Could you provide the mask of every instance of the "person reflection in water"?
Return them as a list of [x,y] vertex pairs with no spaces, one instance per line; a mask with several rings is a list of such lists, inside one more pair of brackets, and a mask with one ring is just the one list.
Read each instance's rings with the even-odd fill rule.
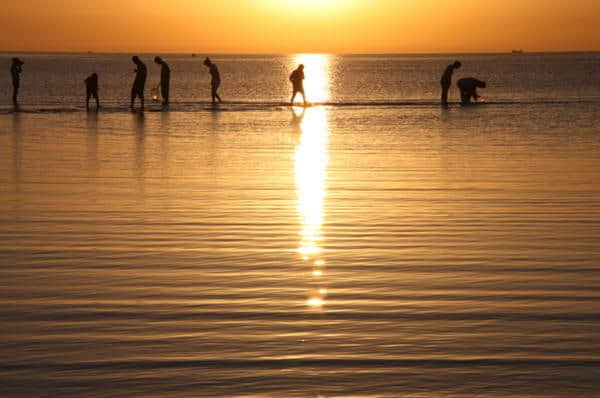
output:
[[22,71],[22,66],[25,63],[18,58],[12,58],[12,64],[10,70],[12,80],[13,88],[13,93],[12,100],[14,105],[17,107],[18,103],[17,99],[20,86],[20,75]]
[[441,78],[442,93],[441,98],[441,102],[443,106],[448,106],[448,92],[451,86],[452,82],[452,77],[455,70],[460,69],[462,65],[460,61],[456,61],[452,64],[448,65],[443,74]]
[[457,84],[459,88],[461,96],[461,102],[463,105],[467,105],[471,103],[471,99],[472,97],[476,102],[480,97],[477,92],[477,88],[486,88],[486,83],[477,79],[473,78],[464,78],[459,80]]
[[222,103],[222,100],[218,94],[218,90],[221,83],[220,73],[216,65],[207,57],[204,62],[204,65],[209,68],[209,72],[211,76],[211,89],[212,103],[215,104],[217,99],[219,103]]
[[307,106],[307,103],[304,88],[303,82],[305,78],[304,71],[304,65],[300,64],[297,69],[293,71],[289,78],[289,79],[292,84],[293,88],[293,93],[291,98],[290,105],[293,105],[295,98],[298,93],[301,93],[303,98],[304,106]]
[[170,79],[170,69],[167,63],[160,57],[156,56],[154,60],[155,63],[161,66],[161,80],[160,78],[161,95],[163,99],[163,105],[168,105],[169,101]]
[[92,74],[84,80],[86,88],[86,110],[89,110],[89,102],[92,97],[96,100],[96,110],[100,109],[98,90],[98,75],[95,73]]
[[144,91],[147,75],[147,70],[146,65],[136,56],[132,56],[132,61],[138,66],[135,70],[136,76],[132,87],[131,94],[131,102],[130,107],[133,111],[134,107],[135,98],[139,97],[141,102],[141,110],[145,109],[144,108]]

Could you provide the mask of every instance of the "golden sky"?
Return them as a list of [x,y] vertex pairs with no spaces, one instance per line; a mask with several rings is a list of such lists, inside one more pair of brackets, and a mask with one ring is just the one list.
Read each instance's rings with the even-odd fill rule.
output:
[[426,53],[449,52],[491,52],[521,49],[528,51],[575,51],[600,50],[600,0],[98,0],[3,0],[0,18],[0,51],[95,51],[102,52],[267,53],[321,52],[330,53]]

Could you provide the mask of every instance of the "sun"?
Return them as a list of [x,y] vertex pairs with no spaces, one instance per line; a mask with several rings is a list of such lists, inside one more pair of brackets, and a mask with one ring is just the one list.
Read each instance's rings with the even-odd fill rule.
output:
[[313,7],[330,6],[336,3],[342,3],[342,1],[336,0],[279,0],[280,3],[287,3],[290,5],[308,7]]
[[340,10],[346,7],[355,0],[271,0],[270,2],[274,8],[283,9],[294,12],[294,11],[298,11],[314,13],[325,12],[330,12]]

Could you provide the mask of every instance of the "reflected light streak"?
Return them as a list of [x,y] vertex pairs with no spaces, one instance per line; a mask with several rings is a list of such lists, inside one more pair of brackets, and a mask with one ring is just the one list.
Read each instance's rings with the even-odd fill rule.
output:
[[[298,201],[298,209],[301,220],[300,240],[298,252],[301,257],[312,269],[312,284],[316,286],[314,291],[309,293],[307,305],[313,308],[320,308],[324,306],[327,292],[323,285],[323,280],[325,261],[321,259],[323,236],[322,226],[324,221],[328,158],[328,136],[329,132],[326,108],[318,107],[312,107],[302,112],[300,125],[301,133],[300,142],[296,149],[295,158],[295,173]],[[306,91],[311,90],[313,96],[307,97],[314,100],[325,100],[329,97],[328,76],[328,70],[329,60],[328,56],[312,55],[301,55],[296,58],[297,63],[304,63],[307,77]]]
[[323,299],[319,298],[310,298],[307,302],[307,304],[311,307],[322,307],[325,303]]

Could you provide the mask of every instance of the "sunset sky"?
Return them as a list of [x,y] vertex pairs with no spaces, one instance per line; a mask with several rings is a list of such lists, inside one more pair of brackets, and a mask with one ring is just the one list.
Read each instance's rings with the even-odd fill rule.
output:
[[486,52],[509,51],[516,48],[528,51],[573,51],[600,50],[600,0],[340,0],[118,0],[89,1],[73,0],[4,0],[0,21],[0,51],[55,51],[229,53],[285,53],[308,52],[343,53],[424,53],[447,52]]

